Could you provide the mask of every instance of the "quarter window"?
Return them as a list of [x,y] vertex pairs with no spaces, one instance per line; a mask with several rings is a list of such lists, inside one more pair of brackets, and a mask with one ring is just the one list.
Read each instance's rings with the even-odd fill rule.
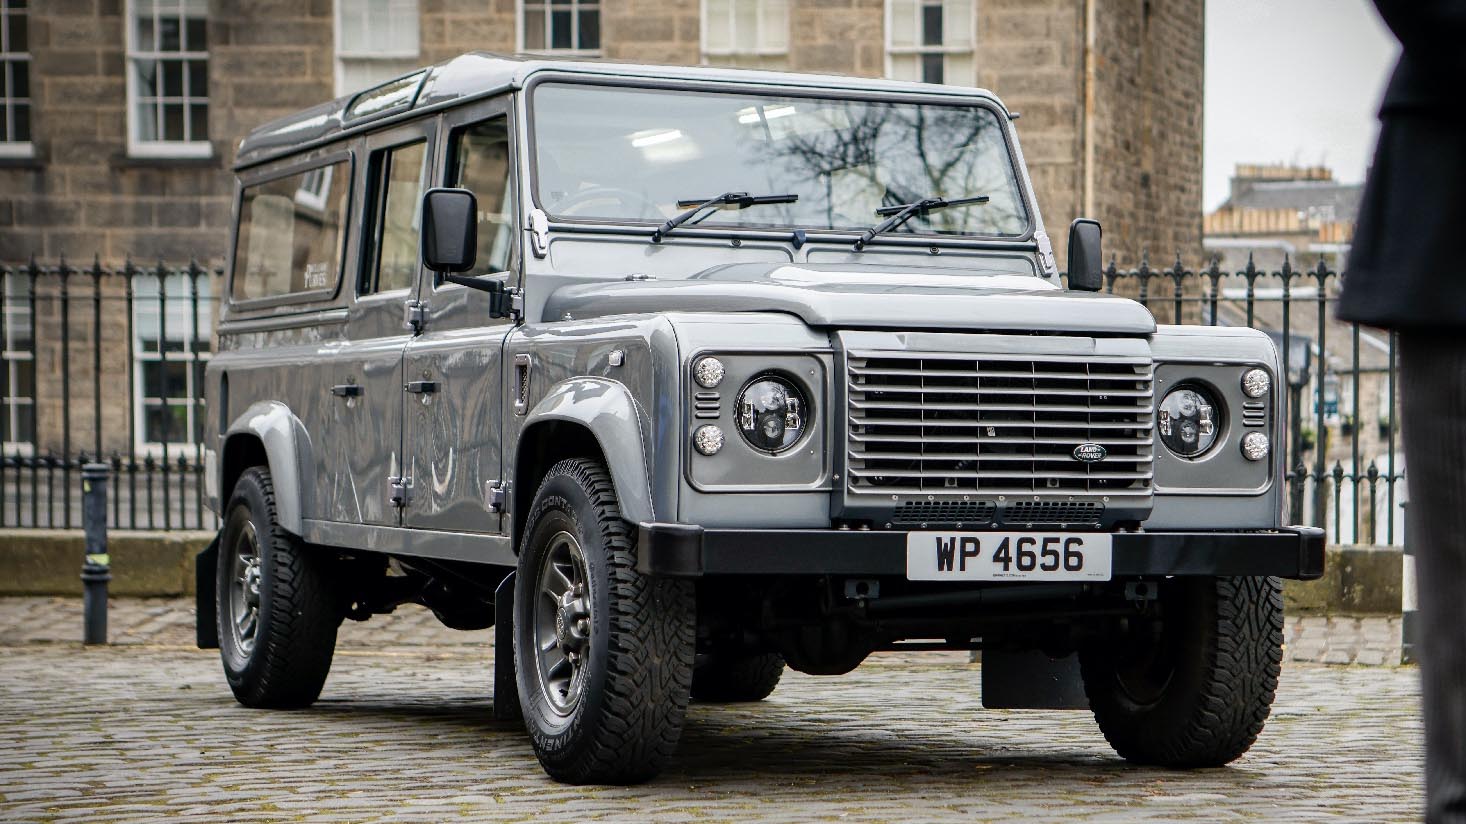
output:
[[209,57],[207,37],[207,0],[129,0],[127,17],[129,153],[134,155],[200,157],[212,152],[208,139],[209,89]]
[[346,218],[349,164],[344,161],[247,187],[242,195],[234,264],[232,299],[240,301],[333,290],[341,270],[342,228]]
[[419,5],[418,0],[335,0],[336,66],[335,84],[337,96],[371,87],[409,72],[420,63]]
[[426,167],[426,142],[418,141],[378,153],[374,158],[371,175],[375,194],[371,261],[362,285],[362,293],[381,292],[411,288],[415,282],[419,264],[418,248],[423,184]]
[[31,155],[31,99],[29,78],[31,61],[28,42],[27,0],[0,0],[0,156],[23,157]]
[[455,133],[452,146],[452,185],[472,191],[477,198],[478,218],[477,239],[478,257],[475,267],[469,274],[479,275],[506,271],[510,268],[514,218],[514,198],[510,172],[511,168],[509,141],[506,117],[497,117],[468,127]]
[[788,61],[789,19],[788,0],[703,0],[702,53],[704,63],[750,68],[785,69]]
[[600,0],[521,0],[520,17],[521,50],[544,52],[567,52],[595,55],[600,51]]
[[974,0],[886,0],[887,75],[895,79],[971,86],[975,81],[974,56]]

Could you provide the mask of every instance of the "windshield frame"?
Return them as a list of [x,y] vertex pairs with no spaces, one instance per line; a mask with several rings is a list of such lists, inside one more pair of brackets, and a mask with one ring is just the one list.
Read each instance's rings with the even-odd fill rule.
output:
[[[596,231],[599,226],[613,232],[651,235],[663,221],[625,218],[556,216],[540,202],[537,119],[534,113],[536,88],[545,83],[580,86],[605,86],[638,89],[843,101],[924,105],[987,109],[997,120],[1026,219],[1023,233],[1013,235],[952,234],[920,231],[877,236],[871,243],[918,244],[923,245],[946,244],[1011,247],[1016,244],[1032,245],[1041,222],[1033,200],[1030,180],[1012,133],[1012,119],[996,99],[983,95],[920,91],[899,92],[832,86],[751,82],[740,78],[724,78],[663,80],[644,76],[615,76],[559,71],[534,72],[524,85],[526,182],[529,196],[525,201],[548,218],[550,228],[577,232]],[[796,232],[805,232],[810,241],[825,239],[841,242],[859,237],[863,230],[778,224],[680,227],[678,235],[688,237],[789,237]],[[884,219],[872,213],[871,226]]]

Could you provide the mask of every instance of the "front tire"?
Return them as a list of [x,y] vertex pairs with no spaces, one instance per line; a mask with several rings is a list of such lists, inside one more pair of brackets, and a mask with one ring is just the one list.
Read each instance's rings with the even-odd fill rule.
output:
[[621,517],[610,477],[600,462],[570,458],[552,466],[541,485],[530,513],[517,567],[514,609],[515,668],[522,713],[538,759],[551,778],[571,784],[632,784],[652,779],[673,755],[681,732],[689,697],[695,642],[694,590],[690,582],[644,576],[636,570],[636,547],[632,533]]
[[326,562],[278,524],[273,486],[268,468],[252,467],[239,476],[225,511],[216,575],[217,627],[221,658],[229,685],[239,703],[249,707],[284,709],[307,707],[318,698],[330,669],[341,616],[328,581]]
[[1158,619],[1129,619],[1128,630],[1080,649],[1080,663],[1086,692],[1100,730],[1119,755],[1133,763],[1178,768],[1224,766],[1251,748],[1270,713],[1281,667],[1283,616],[1281,586],[1277,578],[1243,577],[1239,578],[1174,578],[1162,583]]

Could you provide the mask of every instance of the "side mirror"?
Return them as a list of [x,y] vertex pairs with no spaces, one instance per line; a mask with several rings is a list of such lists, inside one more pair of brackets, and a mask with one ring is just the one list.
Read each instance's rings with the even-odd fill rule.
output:
[[1072,290],[1099,292],[1103,286],[1103,264],[1101,246],[1102,229],[1099,222],[1091,219],[1081,218],[1072,221],[1068,242],[1068,287]]
[[472,269],[476,261],[477,225],[476,197],[466,189],[432,188],[424,194],[422,211],[421,246],[425,266],[436,272],[462,272]]

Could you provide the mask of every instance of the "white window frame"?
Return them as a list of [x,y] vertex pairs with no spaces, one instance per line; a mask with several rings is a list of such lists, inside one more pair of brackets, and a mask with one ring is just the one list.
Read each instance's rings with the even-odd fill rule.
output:
[[[184,271],[167,274],[162,288],[168,291],[167,308],[169,321],[192,317],[192,326],[183,326],[190,333],[182,339],[186,348],[168,353],[167,362],[186,364],[184,394],[164,397],[148,396],[145,384],[145,364],[164,362],[162,351],[167,341],[159,340],[159,352],[144,350],[138,314],[144,307],[156,312],[159,304],[157,293],[139,294],[134,286],[132,329],[133,343],[133,395],[131,399],[134,428],[134,453],[140,456],[161,456],[164,446],[163,441],[149,440],[147,412],[151,406],[167,409],[170,400],[187,402],[183,432],[171,432],[167,447],[170,457],[195,448],[193,435],[205,412],[204,387],[195,385],[198,370],[195,366],[195,356],[199,366],[206,366],[213,354],[207,347],[196,355],[187,349],[188,341],[206,343],[212,339],[213,302],[217,299],[212,293],[214,282],[207,276],[197,278],[199,289],[197,315],[193,311],[193,302],[189,282],[190,275]],[[182,281],[182,294],[174,295],[169,286]],[[143,275],[139,278],[151,280],[150,288],[157,289],[157,277]],[[167,329],[179,328],[170,322]],[[174,311],[180,305],[183,311]],[[159,380],[166,384],[166,377]]]
[[[137,17],[135,13],[136,0],[126,0],[124,12],[126,55],[126,107],[128,156],[144,158],[207,158],[213,156],[213,146],[207,134],[202,139],[182,140],[144,140],[140,138],[137,108],[139,92],[138,62],[148,60],[160,62],[165,59],[178,60],[203,60],[207,66],[210,60],[210,52],[196,50],[172,52],[157,51],[142,52],[137,41]],[[212,102],[206,90],[202,96],[190,94],[178,99],[184,107],[185,124],[187,123],[189,105],[202,101],[207,113],[212,114]],[[154,5],[153,19],[155,23],[164,16],[157,6],[163,3],[175,3],[181,24],[185,17],[183,13],[185,0],[150,0]]]
[[[965,83],[952,83],[951,78],[946,77],[944,68],[943,85],[971,85],[975,83],[977,36],[977,0],[972,0],[974,7],[970,14],[969,46],[925,45],[919,43],[914,46],[897,46],[892,42],[894,6],[893,0],[884,0],[884,73],[887,78],[894,77],[892,56],[912,55],[921,56],[930,54],[951,55],[971,54],[974,67],[974,77],[966,79]],[[922,9],[924,5],[944,5],[942,0],[915,0],[913,4],[915,18],[914,31],[923,32]],[[946,24],[944,11],[944,30]]]
[[[9,51],[9,30],[17,18],[28,28],[30,7],[10,9],[4,0],[0,0],[0,43],[0,55],[5,63],[26,63],[28,67],[34,69],[30,51]],[[9,109],[17,102],[23,100],[30,110],[29,119],[32,136],[35,128],[35,99],[31,91],[34,86],[33,71],[28,71],[28,87],[24,98],[14,96],[8,87],[7,72],[0,71],[0,106]],[[34,156],[33,140],[10,140],[8,131],[14,127],[13,113],[5,118],[7,133],[0,133],[0,158],[29,158]],[[29,48],[29,36],[26,44]]]
[[[786,30],[785,45],[781,47],[768,47],[756,46],[752,49],[741,49],[734,45],[724,49],[711,49],[708,45],[708,29],[711,16],[708,9],[708,0],[700,0],[700,55],[703,64],[708,64],[710,59],[746,57],[764,58],[789,56],[790,31],[789,3],[795,0],[784,0],[784,22]],[[729,43],[738,43],[738,26],[736,5],[741,2],[750,2],[755,4],[756,32],[761,34],[765,27],[765,21],[768,10],[766,0],[728,0],[728,19]]]
[[[578,40],[581,7],[594,5],[600,17],[600,41],[602,46],[595,49],[581,49],[577,48],[561,49],[551,47],[547,44],[552,43],[549,12],[552,6],[550,0],[516,0],[516,51],[534,54],[549,54],[567,56],[600,57],[603,53],[604,35],[604,13],[607,5],[617,0],[570,0],[569,7],[572,17],[572,43]],[[531,50],[526,47],[525,28],[525,8],[529,4],[543,9],[545,24],[545,48]]]
[[342,48],[343,41],[342,8],[343,3],[359,2],[359,0],[333,0],[333,28],[334,68],[333,85],[337,95],[341,96],[364,90],[359,88],[344,88],[345,75],[343,61],[356,61],[360,62],[375,61],[404,64],[399,74],[407,74],[418,67],[421,57],[420,0],[393,0],[404,5],[411,4],[410,15],[414,28],[413,47],[409,49],[405,48],[368,51]]
[[[27,363],[32,365],[33,385],[38,387],[33,354],[30,349],[12,348],[14,337],[12,318],[18,315],[25,316],[29,324],[29,289],[25,286],[29,278],[15,271],[0,276],[0,289],[4,289],[4,339],[0,341],[0,367],[6,370],[6,386],[12,393],[17,384],[18,364]],[[6,456],[32,457],[34,444],[28,440],[17,440],[15,414],[16,408],[30,408],[33,434],[38,424],[36,417],[36,398],[6,394],[0,402],[9,407],[8,426],[0,435],[0,447]],[[32,326],[31,335],[36,333]]]

